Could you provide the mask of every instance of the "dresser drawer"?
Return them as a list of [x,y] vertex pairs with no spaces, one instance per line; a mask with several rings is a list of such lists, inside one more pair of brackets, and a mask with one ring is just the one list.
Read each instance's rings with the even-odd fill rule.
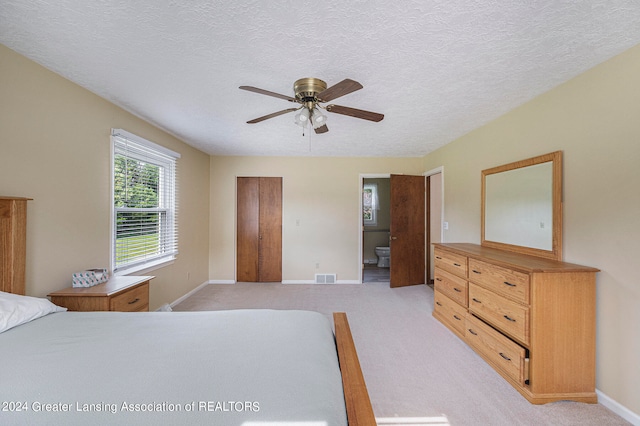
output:
[[110,311],[123,311],[130,312],[148,310],[149,298],[149,283],[147,282],[124,292],[111,298],[110,303]]
[[467,257],[450,252],[435,248],[434,252],[435,266],[458,276],[465,278],[467,277]]
[[525,304],[529,304],[529,275],[527,274],[494,265],[474,259],[469,259],[469,280],[480,284],[505,297]]
[[465,317],[467,313],[466,309],[462,307],[442,293],[435,291],[434,294],[434,310],[452,327],[460,333],[460,335],[464,335],[465,321]]
[[526,350],[474,316],[470,314],[466,315],[465,340],[495,366],[499,368],[511,378],[523,386],[528,378],[528,371],[526,371]]
[[529,308],[509,300],[492,292],[472,283],[469,283],[469,311],[477,315],[517,340],[525,344],[529,344]]
[[437,267],[436,266],[434,273],[435,288],[448,296],[459,304],[466,308],[468,305],[468,297],[467,283],[466,279],[460,278]]

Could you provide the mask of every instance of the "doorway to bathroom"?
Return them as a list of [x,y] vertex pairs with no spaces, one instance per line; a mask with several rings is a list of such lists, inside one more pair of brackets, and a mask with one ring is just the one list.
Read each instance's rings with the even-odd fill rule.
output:
[[390,282],[390,256],[389,249],[390,227],[390,176],[367,177],[363,178],[362,195],[362,209],[363,213],[362,232],[362,262],[363,266],[362,277],[362,283]]
[[[361,207],[362,211],[360,249],[361,272],[360,279],[362,283],[388,282],[392,287],[408,285],[423,284],[433,285],[433,252],[432,243],[444,241],[443,229],[444,207],[444,171],[442,166],[417,176],[411,176],[383,174],[361,174]],[[400,269],[393,270],[393,263],[400,261]],[[395,245],[395,261],[390,245]],[[411,230],[407,236],[404,228]],[[409,187],[413,187],[413,191],[406,192]],[[389,244],[395,235],[394,244]]]
[[[397,287],[425,284],[425,176],[417,176],[392,174],[384,176],[361,175],[361,199],[362,213],[361,218],[362,232],[360,258],[362,262],[361,276],[363,281],[374,280],[378,282],[389,282],[390,287]],[[388,278],[385,271],[389,271]]]

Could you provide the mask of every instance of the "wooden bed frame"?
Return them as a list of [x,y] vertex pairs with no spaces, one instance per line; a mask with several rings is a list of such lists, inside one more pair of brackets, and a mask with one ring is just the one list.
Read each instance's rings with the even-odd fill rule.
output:
[[342,312],[335,312],[333,315],[338,356],[342,375],[343,387],[347,412],[347,416],[349,425],[376,425],[376,422],[354,343],[347,318],[346,313]]

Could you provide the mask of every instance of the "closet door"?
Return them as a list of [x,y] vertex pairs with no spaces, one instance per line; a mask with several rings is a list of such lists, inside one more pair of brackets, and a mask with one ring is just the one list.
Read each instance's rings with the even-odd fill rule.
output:
[[239,177],[237,180],[237,281],[248,282],[254,282],[258,281],[259,225],[259,179]]
[[258,279],[259,282],[278,282],[282,281],[282,178],[269,178],[259,177],[260,185],[259,232]]
[[250,282],[278,282],[282,280],[282,178],[256,177],[238,177],[237,182],[237,281]]

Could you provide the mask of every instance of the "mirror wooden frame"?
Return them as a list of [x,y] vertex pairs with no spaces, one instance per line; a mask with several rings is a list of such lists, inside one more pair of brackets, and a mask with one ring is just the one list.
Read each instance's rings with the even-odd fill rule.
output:
[[[551,153],[515,162],[488,169],[482,171],[481,208],[481,245],[485,247],[497,248],[502,250],[526,254],[562,261],[562,223],[563,219],[562,210],[562,151],[557,151]],[[552,231],[552,246],[551,250],[547,250],[523,246],[514,245],[506,243],[494,241],[489,241],[485,239],[485,215],[486,177],[493,174],[505,172],[547,162],[552,162],[552,216],[553,220]]]

